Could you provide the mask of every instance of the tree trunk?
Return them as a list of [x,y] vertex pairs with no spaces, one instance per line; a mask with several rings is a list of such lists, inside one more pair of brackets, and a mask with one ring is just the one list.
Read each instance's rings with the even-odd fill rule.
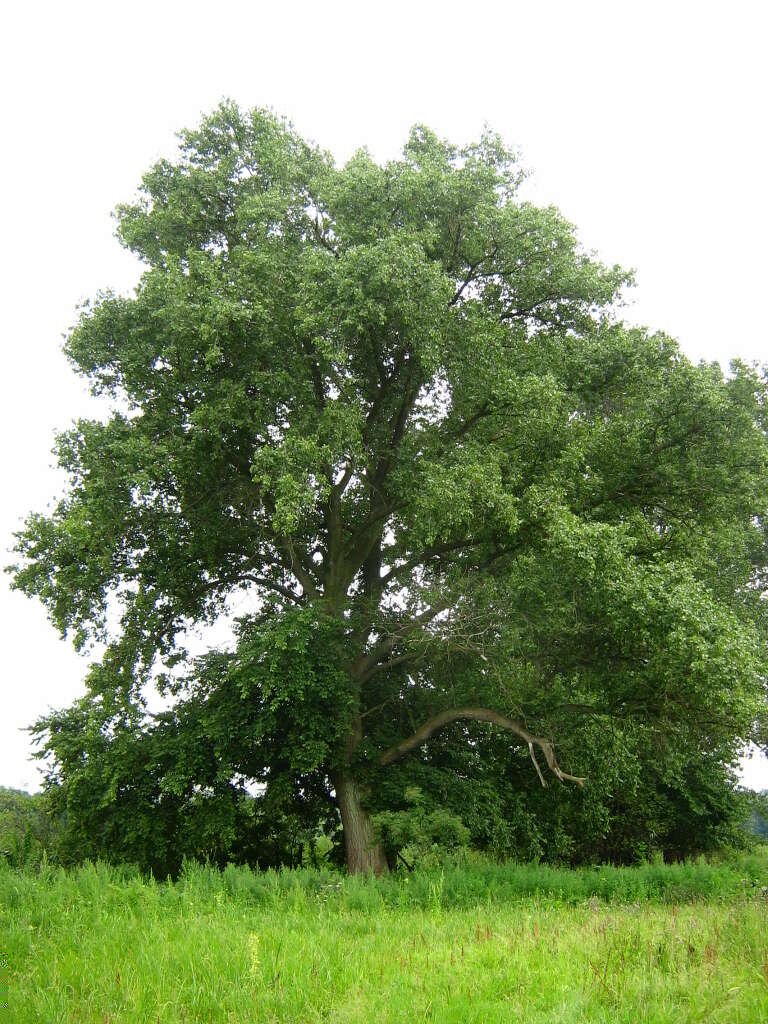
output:
[[385,854],[380,844],[375,841],[372,825],[361,803],[360,792],[357,782],[347,774],[340,773],[332,777],[342,821],[347,863],[350,874],[365,873],[382,874],[388,870]]

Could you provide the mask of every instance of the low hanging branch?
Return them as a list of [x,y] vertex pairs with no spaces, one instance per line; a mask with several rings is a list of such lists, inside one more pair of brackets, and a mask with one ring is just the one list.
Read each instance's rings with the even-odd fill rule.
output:
[[437,731],[456,720],[470,720],[490,722],[515,733],[527,743],[533,764],[543,787],[548,787],[535,755],[535,747],[539,748],[543,754],[549,768],[560,781],[571,781],[582,787],[586,780],[569,774],[561,770],[555,757],[552,742],[546,738],[534,736],[517,722],[492,709],[476,707],[460,707],[446,710],[432,717],[409,737],[382,753],[379,758],[379,764],[386,765],[392,763],[411,751],[420,747]]

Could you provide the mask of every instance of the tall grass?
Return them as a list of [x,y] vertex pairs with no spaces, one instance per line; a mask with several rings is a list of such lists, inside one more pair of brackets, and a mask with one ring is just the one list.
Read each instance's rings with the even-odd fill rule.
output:
[[377,911],[383,908],[431,908],[437,903],[444,909],[500,904],[533,898],[574,905],[593,899],[608,903],[683,903],[695,901],[729,900],[768,886],[768,846],[752,855],[714,863],[702,859],[683,863],[573,869],[534,864],[477,862],[469,865],[455,864],[409,874],[399,873],[379,878],[349,876],[329,868],[308,868],[258,871],[245,866],[229,865],[223,870],[187,861],[176,883],[143,878],[133,866],[86,865],[71,871],[44,866],[40,871],[16,872],[0,866],[0,903],[10,906],[25,898],[53,902],[75,892],[78,899],[93,899],[108,907],[151,891],[169,908],[192,898],[206,906],[213,898],[254,906],[323,904],[354,911]]
[[8,1007],[0,1018],[20,1022],[229,1022],[489,1022],[750,1022],[768,1021],[768,900],[760,891],[768,882],[767,859],[757,857],[715,865],[703,863],[568,871],[534,865],[469,865],[376,880],[351,878],[326,870],[259,872],[233,866],[221,871],[189,863],[176,883],[161,883],[127,869],[91,864],[70,872],[45,867],[37,874],[0,869],[0,947],[9,967]]

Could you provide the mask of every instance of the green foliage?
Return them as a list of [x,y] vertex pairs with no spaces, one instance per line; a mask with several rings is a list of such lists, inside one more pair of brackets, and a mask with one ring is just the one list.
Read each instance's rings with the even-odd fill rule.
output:
[[48,797],[44,794],[33,794],[0,786],[0,859],[15,868],[36,866],[45,858],[50,857],[55,840],[55,825],[50,814]]
[[[254,710],[240,700],[237,678],[226,686],[217,686],[205,701],[181,701],[170,711],[146,719],[107,705],[105,700],[84,699],[65,711],[51,714],[38,726],[48,734],[47,745],[58,754],[48,776],[47,795],[58,828],[54,858],[65,866],[96,858],[133,863],[159,877],[178,874],[185,856],[223,865],[229,861],[269,865],[300,863],[304,844],[313,843],[319,826],[334,830],[333,810],[324,792],[301,787],[301,780],[288,770],[276,773],[256,796],[247,789],[243,777],[233,777],[233,760],[249,749]],[[233,703],[243,708],[238,717],[233,711]],[[264,770],[252,764],[253,777]]]
[[746,827],[748,831],[762,841],[768,840],[768,791],[765,790],[760,793],[752,794],[749,807],[749,815],[746,821]]
[[446,853],[453,853],[466,848],[470,838],[470,832],[457,815],[440,806],[431,809],[427,806],[422,793],[418,787],[409,787],[404,793],[407,809],[383,811],[373,815],[372,820],[391,866],[396,866],[398,859],[408,866],[412,860],[423,867],[443,859]]
[[[730,819],[728,768],[764,724],[768,486],[765,373],[749,366],[692,365],[671,338],[621,324],[618,303],[632,275],[588,256],[559,212],[520,201],[517,156],[490,132],[461,149],[416,126],[399,158],[380,166],[363,150],[342,167],[271,113],[224,104],[182,138],[177,159],[160,161],[144,177],[138,202],[118,208],[119,236],[146,268],[133,296],[105,294],[86,304],[64,347],[74,369],[114,405],[105,421],[80,421],[57,438],[58,459],[71,483],[52,513],[31,515],[19,536],[14,586],[44,602],[55,626],[81,648],[103,641],[107,652],[90,668],[86,700],[37,724],[67,818],[71,856],[102,854],[177,867],[184,852],[203,851],[220,863],[271,820],[300,847],[324,824],[338,782],[351,778],[373,812],[400,814],[407,785],[421,785],[433,810],[459,816],[482,848],[562,859],[637,858],[654,848],[689,852],[681,820],[708,846]],[[519,742],[535,756],[558,749],[545,774],[588,776],[585,794],[556,794],[546,809],[508,746]],[[191,662],[184,648],[185,632],[228,615],[234,600],[250,602],[230,648]],[[514,722],[503,752],[472,717],[478,707]],[[141,694],[154,681],[179,701],[167,714],[146,718]],[[344,826],[366,846],[365,810],[360,806]],[[257,813],[244,797],[246,780],[267,786]],[[460,812],[444,781],[462,764]],[[419,779],[435,766],[444,773],[439,796]],[[453,708],[464,716],[446,728],[427,727]],[[364,852],[354,870],[375,864]],[[482,805],[495,808],[484,827]]]
[[735,773],[715,754],[666,747],[655,734],[633,723],[579,722],[562,734],[561,748],[567,753],[572,743],[581,750],[581,764],[590,781],[583,792],[566,786],[541,787],[526,753],[508,745],[502,732],[477,724],[468,736],[464,729],[448,735],[422,759],[399,762],[381,781],[370,798],[375,820],[390,808],[402,808],[402,793],[419,786],[427,807],[438,807],[460,818],[469,831],[468,845],[497,859],[534,860],[563,864],[606,863],[632,864],[660,854],[667,860],[680,860],[698,853],[741,848],[749,841],[743,826],[751,807],[751,795],[738,788]]

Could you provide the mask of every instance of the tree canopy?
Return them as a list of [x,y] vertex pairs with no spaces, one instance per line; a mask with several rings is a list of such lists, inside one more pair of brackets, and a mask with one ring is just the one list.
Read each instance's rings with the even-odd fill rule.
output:
[[[622,736],[651,758],[698,756],[726,766],[755,730],[764,708],[766,525],[768,497],[765,376],[753,367],[690,363],[673,339],[621,323],[621,295],[632,276],[585,253],[561,213],[522,200],[517,156],[489,131],[468,147],[453,146],[422,126],[412,129],[401,158],[381,165],[362,149],[342,167],[271,113],[226,104],[182,136],[177,160],[161,160],[144,176],[138,201],[118,208],[119,238],[146,266],[134,295],[104,294],[85,306],[65,345],[72,366],[114,409],[105,419],[80,420],[56,439],[59,464],[69,473],[69,489],[50,515],[31,515],[19,536],[15,586],[43,600],[54,624],[80,647],[103,642],[105,653],[89,670],[86,701],[41,723],[72,802],[103,746],[102,801],[127,797],[155,805],[265,783],[264,799],[298,812],[316,802],[339,806],[351,871],[384,869],[370,814],[421,767],[462,759],[470,787],[477,754],[501,743],[526,755],[534,781],[588,787],[595,743],[604,759],[620,759]],[[232,645],[192,660],[182,646],[189,628],[231,615],[235,597],[239,608]],[[117,748],[145,752],[149,774],[117,783]],[[148,719],[140,696],[151,681],[177,699],[169,710]]]

